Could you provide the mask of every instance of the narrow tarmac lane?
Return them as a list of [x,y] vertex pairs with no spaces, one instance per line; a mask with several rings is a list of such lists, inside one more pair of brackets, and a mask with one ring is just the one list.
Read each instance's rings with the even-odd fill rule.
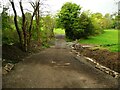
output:
[[74,56],[66,47],[64,39],[57,38],[55,45],[55,47],[49,48],[35,55],[28,57],[23,61],[17,64],[13,70],[8,74],[4,76],[3,77],[3,88],[115,88],[118,86],[117,79],[113,78],[113,77],[102,72],[96,69],[90,65],[88,64],[83,63],[82,60],[80,61],[75,58],[75,54]]

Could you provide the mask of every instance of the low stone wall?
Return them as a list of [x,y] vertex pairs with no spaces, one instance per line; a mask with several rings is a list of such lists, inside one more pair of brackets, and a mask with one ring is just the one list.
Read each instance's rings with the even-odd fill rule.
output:
[[[112,76],[116,78],[120,78],[120,73],[116,72],[117,71],[111,70],[111,69],[104,66],[97,62],[95,62],[97,61],[93,59],[85,56],[83,56],[84,58],[94,65],[96,66],[94,67]],[[77,43],[78,44],[75,44],[71,45],[72,50],[71,51],[77,55],[79,58],[81,55],[79,51],[78,53],[78,49],[80,51],[84,50],[84,48],[88,48],[91,46],[85,47],[86,46],[81,46],[81,45]]]

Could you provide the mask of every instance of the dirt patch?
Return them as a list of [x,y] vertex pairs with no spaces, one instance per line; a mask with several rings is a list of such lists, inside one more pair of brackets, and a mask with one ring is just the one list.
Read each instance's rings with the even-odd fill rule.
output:
[[120,73],[120,61],[118,57],[120,54],[120,52],[111,52],[107,50],[98,48],[97,47],[95,48],[91,47],[93,48],[85,48],[82,50],[77,50],[83,55],[89,57],[93,59],[95,59],[96,62],[100,63],[100,64],[109,68]]
[[29,54],[24,52],[20,49],[18,49],[20,48],[15,45],[3,45],[2,48],[2,56],[3,62],[3,66],[7,63],[14,63],[14,64],[18,62],[23,58]]
[[31,50],[29,52],[25,52],[20,49],[19,45],[15,44],[16,45],[9,45],[5,44],[3,45],[2,46],[2,64],[3,68],[7,63],[12,63],[13,64],[17,63],[23,59],[24,58],[34,53],[37,53],[41,50],[43,49],[38,48],[37,45],[33,45],[31,46]]

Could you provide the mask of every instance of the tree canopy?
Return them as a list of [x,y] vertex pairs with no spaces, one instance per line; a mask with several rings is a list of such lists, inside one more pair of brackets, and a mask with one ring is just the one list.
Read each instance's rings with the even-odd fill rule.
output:
[[[80,5],[75,4],[75,3],[68,2],[64,4],[61,9],[58,15],[58,21],[62,28],[64,28],[66,33],[67,38],[75,40],[76,39],[78,39],[82,37],[86,38],[93,33],[93,24],[89,15],[85,12],[82,12],[81,14],[81,9]],[[99,16],[101,16],[100,14]]]
[[76,31],[77,31],[79,23],[77,22],[79,22],[79,18],[81,7],[78,5],[74,3],[68,2],[66,3],[62,6],[61,10],[58,15],[58,19],[59,17],[58,21],[61,23],[58,23],[62,26],[61,27],[65,29],[66,34],[67,38],[74,39],[75,39],[74,33],[76,29]]

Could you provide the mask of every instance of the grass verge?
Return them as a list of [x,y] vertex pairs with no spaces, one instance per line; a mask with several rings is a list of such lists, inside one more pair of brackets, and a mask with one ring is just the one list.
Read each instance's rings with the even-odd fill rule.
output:
[[117,48],[120,47],[120,43],[118,43],[118,34],[119,30],[112,30],[108,29],[110,30],[104,30],[104,33],[96,36],[92,36],[87,39],[83,39],[79,40],[79,43],[84,44],[89,44],[100,45],[100,46],[105,48],[113,52],[120,52],[120,50]]

